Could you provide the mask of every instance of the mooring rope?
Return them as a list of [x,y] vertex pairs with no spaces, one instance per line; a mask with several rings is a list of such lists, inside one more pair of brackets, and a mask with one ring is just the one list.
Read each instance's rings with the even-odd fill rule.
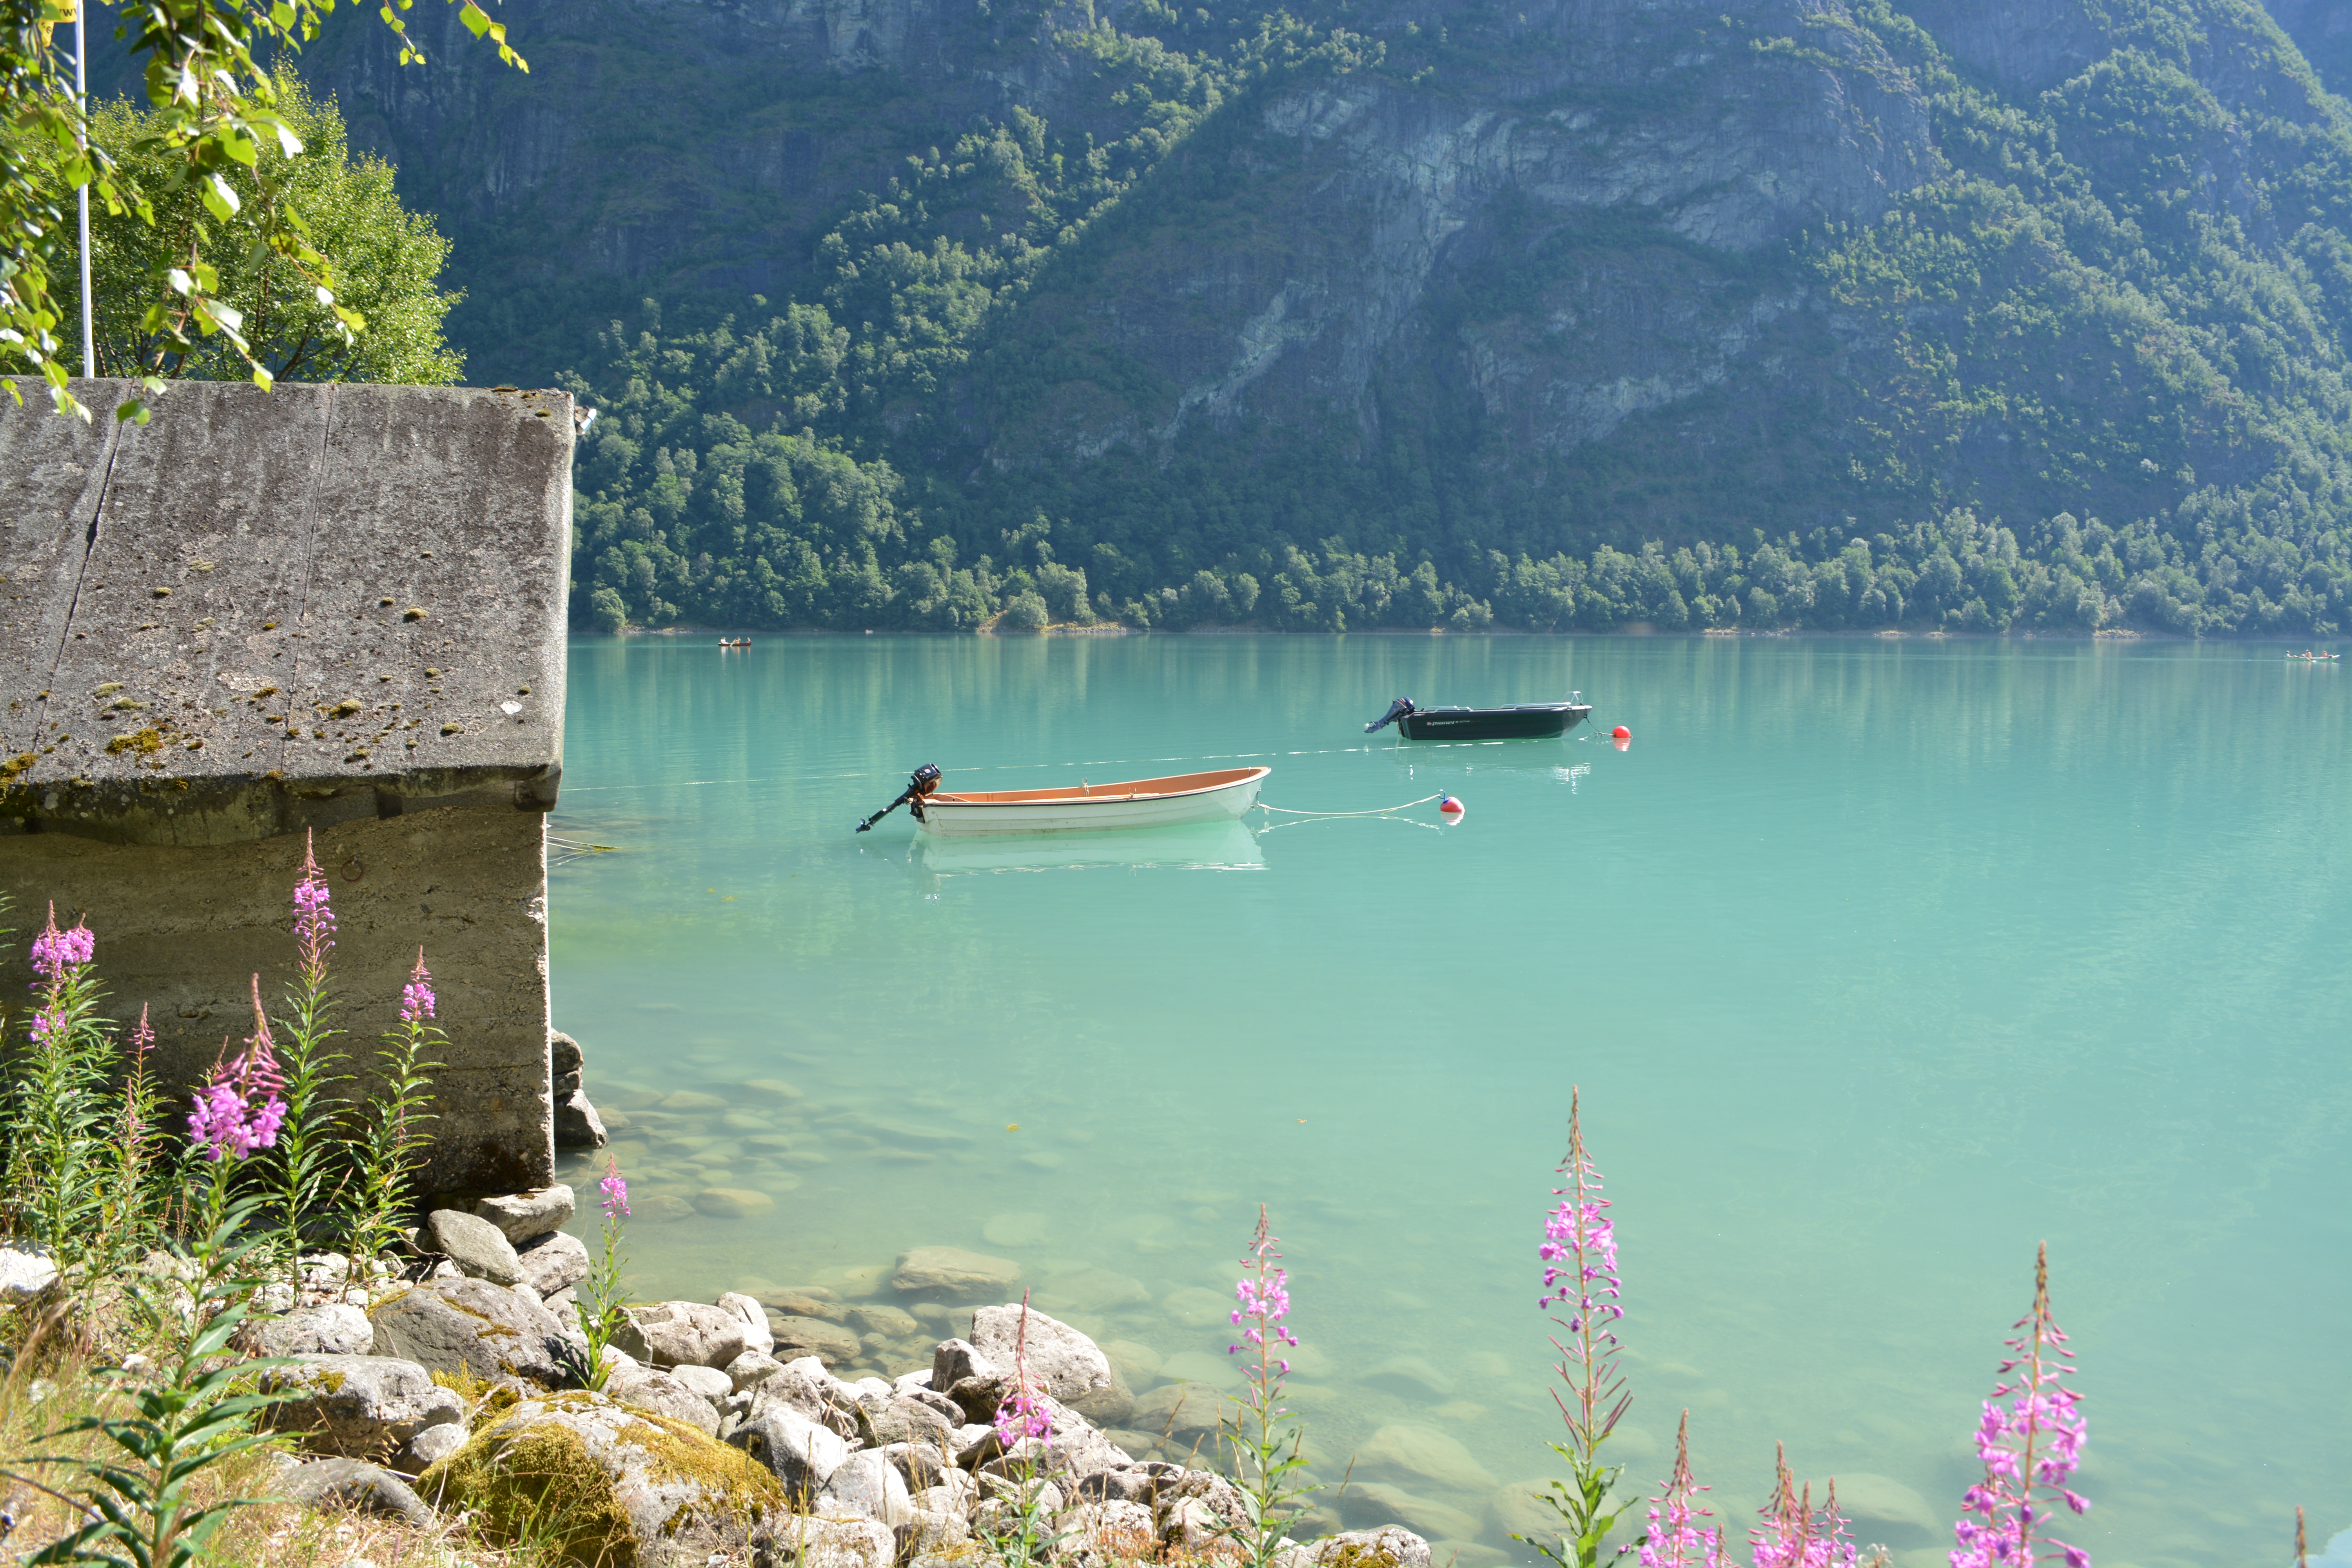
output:
[[1412,806],[1444,798],[1443,792],[1394,806],[1358,811],[1315,811],[1273,806],[1262,802],[1257,803],[1257,810],[1302,816],[1334,817],[1380,816],[1408,809]]

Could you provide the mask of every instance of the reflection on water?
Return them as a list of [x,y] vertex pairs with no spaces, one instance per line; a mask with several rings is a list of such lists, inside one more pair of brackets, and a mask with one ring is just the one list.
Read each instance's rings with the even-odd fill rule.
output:
[[1032,871],[1118,867],[1206,870],[1244,870],[1263,868],[1265,859],[1252,828],[1242,820],[1119,831],[1090,831],[940,837],[925,832],[915,835],[910,860],[939,876],[982,872]]
[[[2276,1560],[2301,1500],[2320,1540],[2352,1523],[2342,1303],[2352,1297],[2352,1004],[2347,727],[2342,692],[2258,649],[1771,639],[779,638],[736,657],[640,640],[575,647],[562,830],[618,847],[555,872],[551,930],[556,1022],[577,1036],[641,1202],[630,1245],[646,1295],[815,1287],[833,1298],[845,1366],[913,1365],[954,1317],[887,1285],[901,1252],[952,1245],[989,1258],[1110,1347],[1144,1398],[1189,1380],[1232,1385],[1225,1310],[1259,1201],[1285,1240],[1303,1346],[1296,1391],[1323,1475],[1357,1462],[1343,1512],[1402,1516],[1475,1567],[1526,1558],[1519,1481],[1555,1470],[1533,1250],[1573,1082],[1621,1224],[1633,1411],[1612,1450],[1641,1482],[1661,1476],[1685,1406],[1700,1476],[1734,1525],[1766,1496],[1776,1439],[1908,1568],[1937,1563],[1970,1466],[1966,1438],[2045,1237],[2092,1423],[2084,1539],[2105,1568]],[[1443,791],[1468,804],[1466,819],[1344,817],[1097,861],[1061,837],[1036,862],[944,863],[897,817],[861,839],[848,829],[927,759],[973,788],[1247,759],[1273,766],[1263,800],[1303,812],[1372,811]],[[1400,689],[1493,703],[1576,686],[1597,702],[1593,724],[1561,741],[1452,748],[1364,740],[1360,722]]]

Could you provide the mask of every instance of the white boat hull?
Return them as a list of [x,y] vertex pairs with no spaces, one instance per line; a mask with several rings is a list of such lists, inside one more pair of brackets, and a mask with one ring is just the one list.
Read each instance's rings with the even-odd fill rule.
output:
[[1251,769],[1231,782],[1174,791],[1110,794],[1123,785],[1097,786],[1088,792],[1017,792],[1034,798],[1006,799],[940,795],[923,801],[922,830],[939,837],[1127,830],[1239,819],[1255,805],[1266,770]]

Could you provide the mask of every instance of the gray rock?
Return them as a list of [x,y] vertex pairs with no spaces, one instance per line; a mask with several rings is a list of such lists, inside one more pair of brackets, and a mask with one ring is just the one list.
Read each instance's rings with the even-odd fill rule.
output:
[[551,1092],[552,1100],[557,1103],[562,1102],[580,1091],[583,1086],[583,1075],[577,1070],[551,1076]]
[[[773,1561],[798,1568],[892,1568],[897,1550],[896,1533],[888,1527],[874,1520],[825,1519],[803,1515],[782,1521],[775,1531]],[[958,1568],[972,1568],[959,1559]]]
[[628,1310],[628,1321],[616,1333],[613,1342],[621,1350],[649,1366],[663,1367],[688,1364],[722,1368],[749,1350],[768,1348],[755,1342],[767,1332],[764,1323],[757,1333],[738,1312],[715,1305],[685,1301],[667,1301]]
[[285,1499],[315,1510],[349,1509],[397,1519],[413,1527],[426,1528],[434,1523],[433,1512],[409,1486],[398,1477],[378,1466],[350,1458],[331,1458],[297,1466],[285,1476],[281,1489]]
[[739,1392],[754,1387],[781,1371],[783,1363],[772,1354],[755,1351],[747,1351],[728,1364],[724,1370],[733,1390]]
[[473,1205],[474,1214],[496,1226],[510,1243],[519,1247],[524,1243],[556,1232],[574,1216],[575,1196],[572,1187],[559,1184],[530,1191],[487,1197]]
[[1114,1366],[1110,1386],[1092,1389],[1067,1401],[1070,1407],[1098,1427],[1121,1426],[1130,1420],[1136,1407],[1136,1398]]
[[415,1361],[429,1370],[490,1380],[514,1375],[551,1386],[572,1380],[586,1360],[586,1343],[544,1308],[532,1305],[512,1290],[478,1279],[455,1279],[415,1286],[379,1303],[373,1312],[374,1354]]
[[634,1563],[636,1568],[701,1568],[708,1563],[777,1562],[782,1534],[795,1526],[781,1487],[741,1452],[672,1422],[661,1422],[594,1393],[569,1393],[551,1400],[523,1400],[488,1425],[424,1478],[424,1489],[446,1509],[474,1510],[498,1533],[513,1536],[530,1522],[520,1514],[536,1503],[530,1489],[514,1487],[508,1457],[525,1445],[562,1455],[571,1506],[552,1522],[541,1516],[538,1533],[553,1532],[549,1556],[585,1563]]
[[576,1236],[559,1231],[531,1239],[516,1251],[524,1281],[543,1300],[568,1290],[588,1278],[592,1261],[584,1244]]
[[1377,1530],[1343,1532],[1308,1544],[1287,1548],[1275,1555],[1274,1568],[1333,1568],[1344,1563],[1349,1568],[1432,1568],[1432,1552],[1428,1541],[1402,1528],[1391,1526]]
[[847,1463],[852,1450],[839,1435],[784,1404],[771,1404],[756,1411],[730,1440],[772,1472],[795,1501],[803,1505],[822,1492],[835,1472]]
[[1173,1477],[1161,1479],[1156,1486],[1152,1508],[1157,1533],[1169,1546],[1202,1553],[1253,1526],[1255,1516],[1249,1499],[1224,1478],[1205,1471],[1185,1470]]
[[980,1308],[973,1312],[971,1345],[1003,1373],[1013,1373],[1018,1357],[1030,1386],[1066,1405],[1087,1394],[1111,1389],[1118,1380],[1108,1358],[1091,1338],[1060,1321],[1017,1304]]
[[669,1375],[711,1405],[714,1409],[720,1407],[736,1390],[728,1372],[698,1365],[682,1364],[672,1369]]
[[1035,1407],[1045,1415],[1050,1434],[1043,1442],[1028,1438],[1007,1447],[992,1428],[970,1458],[975,1471],[1013,1475],[1030,1464],[1063,1481],[1133,1465],[1134,1459],[1073,1411],[1047,1397],[1038,1396]]
[[400,1472],[410,1475],[421,1475],[425,1469],[463,1446],[468,1436],[466,1428],[457,1422],[426,1426],[406,1444],[394,1458],[394,1466]]
[[754,1387],[751,1412],[755,1415],[772,1405],[788,1407],[849,1441],[863,1442],[866,1419],[857,1404],[855,1390],[835,1379],[814,1356],[797,1358]]
[[424,1228],[425,1245],[447,1256],[466,1276],[509,1287],[523,1281],[523,1273],[511,1242],[495,1225],[482,1217],[444,1208],[429,1214]]
[[868,1430],[871,1441],[878,1446],[895,1444],[927,1444],[944,1451],[960,1419],[950,1420],[926,1403],[911,1398],[897,1397],[869,1416]]
[[894,1528],[909,1521],[911,1511],[909,1493],[902,1475],[880,1449],[868,1449],[854,1454],[834,1472],[818,1498],[820,1511],[851,1513],[873,1519]]
[[248,1339],[255,1355],[264,1357],[283,1357],[305,1354],[367,1355],[373,1347],[373,1329],[364,1311],[355,1305],[338,1303],[299,1308],[279,1318],[256,1321]]
[[970,1342],[961,1339],[950,1339],[937,1344],[930,1376],[930,1386],[935,1390],[943,1392],[968,1379],[992,1380],[999,1376],[999,1369],[994,1362],[978,1351]]
[[1055,1522],[1056,1560],[1076,1568],[1109,1568],[1113,1565],[1150,1560],[1159,1555],[1157,1520],[1150,1506],[1133,1501],[1113,1500],[1080,1502],[1063,1512]]
[[715,1303],[718,1307],[733,1314],[743,1321],[746,1331],[745,1346],[747,1350],[772,1353],[776,1347],[767,1325],[767,1310],[756,1298],[740,1292],[730,1292],[719,1295]]
[[683,1423],[709,1436],[718,1435],[719,1416],[713,1403],[673,1373],[641,1367],[613,1371],[606,1377],[604,1394],[621,1405]]
[[885,1455],[898,1470],[912,1494],[950,1483],[950,1478],[969,1482],[970,1477],[955,1466],[943,1447],[929,1443],[893,1443],[876,1450]]
[[551,1074],[556,1079],[581,1072],[584,1065],[583,1052],[579,1043],[572,1037],[561,1031],[551,1031],[550,1035]]
[[838,1324],[813,1319],[771,1316],[765,1321],[776,1352],[791,1359],[812,1354],[829,1366],[854,1363],[861,1353],[861,1342],[856,1334]]
[[376,1355],[312,1354],[294,1357],[291,1363],[262,1371],[263,1388],[293,1395],[269,1407],[268,1421],[278,1430],[302,1434],[305,1446],[315,1451],[349,1457],[383,1458],[401,1450],[427,1427],[460,1422],[464,1405],[455,1392],[434,1384],[428,1368],[413,1361]]
[[605,1126],[583,1090],[576,1090],[568,1098],[555,1102],[552,1111],[554,1146],[561,1151],[591,1151],[604,1147],[610,1139]]
[[924,1247],[901,1254],[889,1283],[902,1294],[953,1300],[1001,1300],[1008,1294],[1017,1294],[1022,1281],[1022,1268],[1014,1262],[947,1247]]
[[37,1300],[58,1280],[59,1271],[47,1258],[38,1253],[9,1247],[0,1247],[0,1304],[21,1305]]

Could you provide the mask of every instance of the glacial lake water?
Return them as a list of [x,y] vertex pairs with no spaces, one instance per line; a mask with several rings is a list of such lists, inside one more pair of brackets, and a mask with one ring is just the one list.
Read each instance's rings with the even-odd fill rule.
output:
[[[2352,671],[2288,665],[2276,646],[1850,639],[1231,637],[898,638],[770,638],[741,653],[660,637],[573,644],[560,838],[615,847],[558,865],[551,893],[552,996],[634,1182],[633,1288],[646,1299],[812,1284],[889,1303],[888,1268],[908,1247],[951,1245],[1016,1263],[1042,1307],[1123,1348],[1132,1381],[1231,1378],[1223,1310],[1260,1202],[1284,1241],[1302,1348],[1292,1392],[1321,1476],[1360,1458],[1339,1511],[1352,1523],[1404,1510],[1466,1568],[1533,1557],[1507,1538],[1510,1486],[1558,1471],[1535,1250],[1575,1084],[1620,1229],[1633,1409],[1611,1452],[1652,1492],[1687,1407],[1696,1469],[1737,1533],[1768,1492],[1776,1439],[1801,1477],[1829,1477],[1903,1568],[1941,1563],[1972,1461],[1967,1439],[2044,1239],[2091,1425],[2077,1539],[2104,1568],[2285,1563],[2298,1501],[2318,1545],[2352,1519]],[[1098,845],[1045,841],[940,851],[899,812],[866,837],[850,830],[928,761],[970,789],[1149,775],[1246,762],[1270,763],[1269,805],[1356,812],[1451,792],[1468,810],[1450,827],[1425,804],[1391,819],[1250,816],[1247,827]],[[1540,700],[1578,688],[1596,725],[1558,741],[1442,748],[1360,733],[1394,695],[1429,703]],[[776,1206],[743,1219],[677,1212],[709,1186],[764,1193]],[[921,1335],[870,1336],[855,1364],[906,1371]],[[598,1163],[565,1161],[586,1206]]]

